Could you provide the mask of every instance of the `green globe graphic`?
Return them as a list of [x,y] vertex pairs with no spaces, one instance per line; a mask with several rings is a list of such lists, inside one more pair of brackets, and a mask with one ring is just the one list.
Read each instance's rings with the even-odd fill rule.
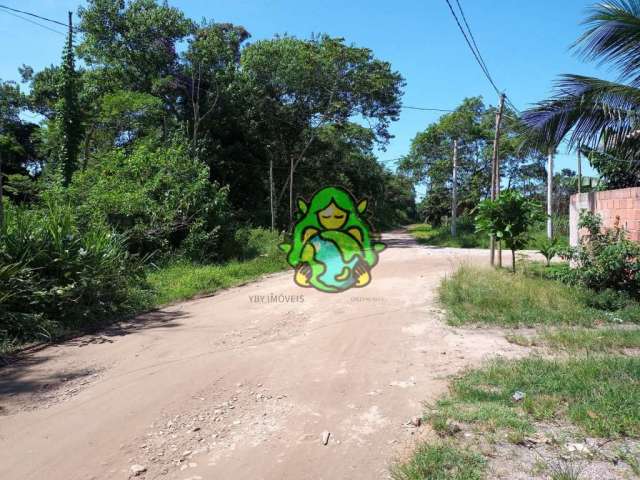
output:
[[307,254],[311,253],[311,258],[307,257],[307,262],[311,268],[312,275],[308,282],[317,289],[325,291],[341,291],[353,287],[356,282],[356,276],[354,268],[358,261],[364,261],[360,247],[355,239],[348,235],[338,231],[327,231],[315,235],[309,239],[305,248]]
[[298,199],[298,218],[293,231],[291,242],[281,244],[280,248],[287,253],[287,261],[294,269],[294,282],[302,287],[311,287],[327,293],[341,292],[354,287],[363,287],[371,282],[371,269],[377,264],[379,253],[385,248],[385,244],[373,240],[370,227],[363,215],[367,207],[367,200],[356,202],[349,192],[339,187],[326,187],[316,193],[309,202]]

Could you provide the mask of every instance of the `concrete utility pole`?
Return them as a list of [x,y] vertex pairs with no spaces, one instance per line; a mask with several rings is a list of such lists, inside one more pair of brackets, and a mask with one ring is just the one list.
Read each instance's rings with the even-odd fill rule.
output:
[[[499,107],[496,116],[495,132],[494,139],[492,163],[491,186],[491,199],[495,200],[499,193],[500,176],[499,169],[499,160],[498,156],[499,152],[499,141],[501,120],[503,112],[505,97],[504,93],[500,95]],[[495,253],[496,241],[494,236],[492,234],[490,241],[490,247],[491,251],[490,256],[490,262],[492,266],[495,264]]]
[[547,171],[547,236],[550,241],[553,237],[553,225],[552,220],[553,208],[552,204],[553,188],[553,180],[554,158],[554,148],[551,148],[548,154]]
[[577,193],[579,194],[581,193],[582,177],[582,167],[581,156],[580,147],[578,147],[577,156],[577,172],[578,178]]
[[458,147],[457,140],[454,140],[453,149],[453,162],[452,185],[452,201],[451,224],[451,236],[456,238],[457,232],[457,159]]

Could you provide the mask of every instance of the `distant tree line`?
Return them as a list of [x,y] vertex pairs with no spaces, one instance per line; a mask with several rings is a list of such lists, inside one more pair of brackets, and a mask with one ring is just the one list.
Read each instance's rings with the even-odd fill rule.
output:
[[[425,196],[417,206],[420,219],[437,226],[448,220],[451,214],[452,202],[454,140],[458,144],[457,161],[457,208],[463,222],[470,223],[480,201],[490,195],[491,169],[496,112],[496,107],[486,106],[481,97],[466,98],[453,112],[445,114],[414,137],[409,152],[400,163],[400,171],[426,190]],[[505,190],[518,190],[528,199],[544,201],[546,189],[546,154],[528,141],[526,128],[515,111],[506,107],[502,121],[499,148],[501,187]],[[554,211],[564,214],[568,213],[569,196],[575,192],[577,187],[575,172],[569,169],[564,169],[554,175]]]

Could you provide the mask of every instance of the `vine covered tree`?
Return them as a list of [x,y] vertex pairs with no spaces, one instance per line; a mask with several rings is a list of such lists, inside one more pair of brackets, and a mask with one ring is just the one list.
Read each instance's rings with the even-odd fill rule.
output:
[[[63,51],[59,90],[59,98],[56,109],[61,138],[59,157],[61,163],[65,185],[69,185],[74,172],[77,168],[78,151],[82,135],[81,119],[78,95],[78,76],[75,69],[75,58],[73,48],[73,29],[70,23],[66,44]],[[71,23],[71,13],[69,13],[69,20]]]

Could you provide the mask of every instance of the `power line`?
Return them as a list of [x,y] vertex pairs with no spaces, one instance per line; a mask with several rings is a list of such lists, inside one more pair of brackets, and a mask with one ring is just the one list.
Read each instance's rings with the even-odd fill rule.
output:
[[454,10],[449,0],[445,0],[455,20],[457,25],[465,40],[474,57],[479,65],[481,69],[491,84],[498,95],[502,93],[493,80],[489,72],[485,67],[483,63],[480,59],[478,54],[474,48],[459,20],[457,15]]
[[464,23],[466,27],[474,47],[482,66],[484,71],[488,74],[488,68],[485,61],[480,52],[469,24],[467,20],[462,7],[459,0],[456,0],[456,3],[461,14]]
[[64,33],[35,21],[17,14],[10,12],[12,11],[4,10],[0,10],[1,11],[9,15],[16,17],[45,29],[57,34],[64,36],[65,35]]
[[0,8],[1,8],[12,11],[18,13],[23,14],[37,18],[66,27],[68,27],[68,24],[42,16],[29,12],[20,10],[13,8],[0,4]]
[[[464,25],[466,26],[467,32],[463,28],[456,13],[451,5],[450,0],[446,0],[448,6],[467,44],[475,58],[481,69],[498,95],[502,93],[494,81],[482,56],[463,9],[459,0],[455,0],[460,12]],[[519,110],[505,93],[505,99],[507,103],[516,113],[520,114]]]
[[423,107],[409,106],[402,106],[401,109],[407,109],[424,111],[428,111],[449,112],[454,112],[455,110],[448,109],[434,108]]

